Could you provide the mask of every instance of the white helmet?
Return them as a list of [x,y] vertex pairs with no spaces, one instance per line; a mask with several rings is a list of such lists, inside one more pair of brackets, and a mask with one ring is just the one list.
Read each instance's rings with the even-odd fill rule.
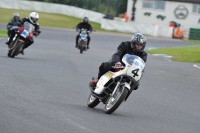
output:
[[34,12],[31,12],[29,16],[29,21],[30,19],[31,23],[36,24],[39,18],[39,17],[38,13]]

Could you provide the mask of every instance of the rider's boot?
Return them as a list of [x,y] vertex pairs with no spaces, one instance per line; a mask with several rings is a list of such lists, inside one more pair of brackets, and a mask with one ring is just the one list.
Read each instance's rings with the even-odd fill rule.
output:
[[24,51],[23,49],[19,52],[23,55],[24,55]]
[[7,44],[9,46],[11,43],[15,35],[15,31],[11,31],[10,37],[9,40],[4,44]]
[[95,78],[93,77],[89,84],[92,88],[95,88],[98,81],[98,78]]
[[4,44],[7,44],[9,46],[11,42],[9,41],[8,41]]

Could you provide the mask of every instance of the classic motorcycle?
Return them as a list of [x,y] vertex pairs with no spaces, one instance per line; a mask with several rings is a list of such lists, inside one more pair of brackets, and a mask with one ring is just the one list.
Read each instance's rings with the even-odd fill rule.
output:
[[16,37],[14,41],[13,40],[9,46],[8,53],[7,55],[9,55],[7,56],[13,58],[19,54],[22,50],[22,49],[25,44],[27,39],[29,39],[33,38],[33,35],[37,36],[37,35],[41,33],[40,32],[39,30],[37,34],[34,31],[35,27],[30,23],[29,22],[25,22],[23,26],[22,24],[21,28],[20,26],[16,32]]
[[101,77],[98,81],[96,87],[92,87],[89,85],[91,92],[88,98],[87,103],[88,107],[93,108],[99,104],[101,102],[106,105],[105,106],[105,110],[104,108],[105,113],[110,114],[114,112],[120,105],[123,101],[126,101],[129,96],[134,89],[139,83],[143,75],[145,67],[145,64],[143,60],[139,57],[135,55],[125,54],[122,59],[122,61],[125,65],[121,67],[117,67],[113,66],[113,70],[116,70],[114,71],[109,71],[103,75]]
[[87,39],[88,35],[87,36],[88,32],[87,29],[80,29],[79,32],[80,32],[79,35],[80,36],[78,40],[78,49],[80,49],[80,53],[84,53],[82,52],[87,50],[88,37]]

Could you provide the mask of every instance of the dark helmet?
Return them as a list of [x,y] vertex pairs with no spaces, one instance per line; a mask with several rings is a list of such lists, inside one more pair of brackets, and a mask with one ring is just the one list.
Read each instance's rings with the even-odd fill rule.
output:
[[19,20],[20,15],[18,14],[20,13],[14,13],[13,16],[14,20],[17,20],[15,21]]
[[83,20],[83,22],[88,22],[89,21],[88,17],[84,17]]
[[[145,48],[146,44],[146,39],[143,35],[139,33],[135,33],[131,39],[131,46],[133,49],[133,51],[139,52],[143,52]],[[137,49],[136,46],[136,44],[140,46],[142,46],[142,48],[141,49]]]

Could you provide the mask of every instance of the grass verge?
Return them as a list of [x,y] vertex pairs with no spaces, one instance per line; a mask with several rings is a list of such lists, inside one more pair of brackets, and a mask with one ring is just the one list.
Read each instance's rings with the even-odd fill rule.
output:
[[[40,17],[38,23],[39,21],[40,26],[51,27],[57,28],[61,28],[74,29],[72,28],[77,26],[76,25],[80,22],[82,22],[82,19],[70,16],[58,14],[49,13],[39,12],[38,13]],[[7,24],[13,16],[14,13],[17,12],[20,14],[20,18],[28,17],[29,15],[32,11],[20,10],[12,9],[0,8],[0,23]],[[101,29],[101,25],[98,23],[93,22],[89,22],[92,26],[95,31],[100,32],[120,33],[126,34],[126,33],[114,31],[110,31]]]
[[153,54],[165,54],[170,55],[173,57],[171,58],[173,61],[188,62],[198,62],[199,64],[200,60],[200,46],[198,45],[196,46],[188,46],[184,47],[168,48],[164,48],[149,50],[147,50],[148,53]]
[[[172,59],[172,60],[176,61],[189,62],[200,62],[200,46],[193,46],[191,47],[170,48],[163,48],[155,50],[148,50],[149,53],[154,54],[167,54],[173,56]],[[72,29],[74,27],[80,22],[83,20],[81,19],[70,16],[57,14],[48,13],[38,12],[40,16],[39,22],[41,26],[51,27],[64,28]],[[0,8],[0,23],[2,23],[7,24],[13,16],[14,13],[17,12],[19,13],[21,18],[29,16],[30,12],[33,12],[31,11],[20,10],[10,9]],[[90,23],[97,32],[105,32],[116,33],[120,33],[122,32],[110,31],[109,31],[101,29],[101,27],[99,23],[91,22]],[[6,31],[4,30],[2,31],[0,31],[0,36],[7,36]],[[193,41],[191,42],[197,42],[195,41],[191,40]],[[199,42],[200,42],[200,41],[196,41]]]
[[0,37],[6,37],[7,35],[7,31],[5,30],[0,30]]

